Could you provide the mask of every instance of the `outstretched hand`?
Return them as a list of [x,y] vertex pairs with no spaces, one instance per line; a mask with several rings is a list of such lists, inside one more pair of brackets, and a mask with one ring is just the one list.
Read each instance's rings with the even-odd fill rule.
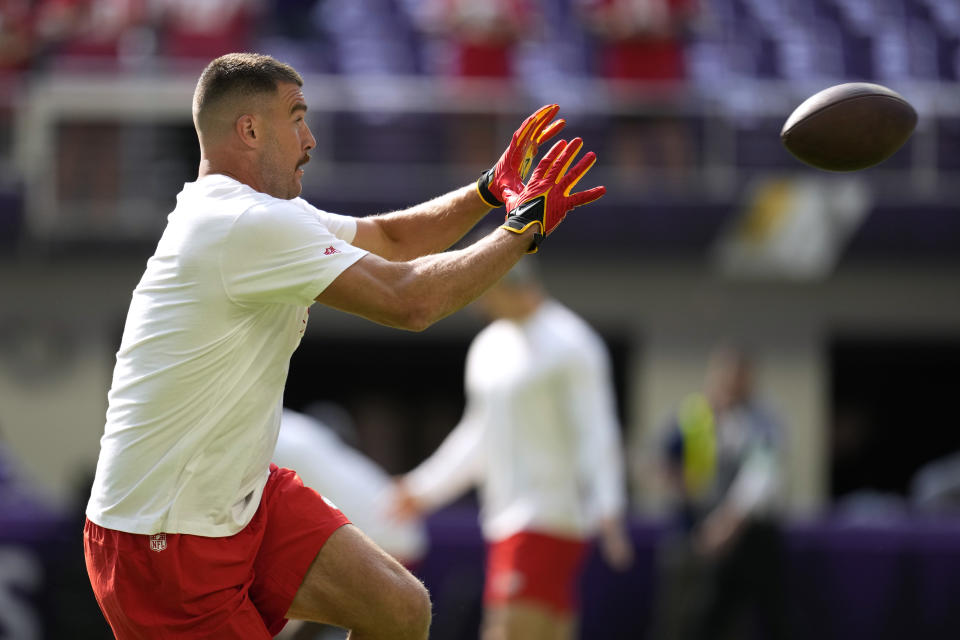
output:
[[528,183],[517,190],[508,187],[504,189],[508,212],[504,224],[500,227],[516,233],[523,233],[533,225],[539,225],[539,232],[535,233],[533,242],[527,253],[535,253],[543,239],[553,231],[573,208],[595,201],[606,193],[605,187],[598,186],[573,194],[569,193],[596,161],[596,156],[592,151],[585,154],[568,174],[568,168],[584,144],[580,138],[575,138],[568,143],[563,140],[558,141],[548,152],[539,163]]
[[422,516],[423,512],[423,507],[410,492],[402,478],[395,478],[390,489],[390,494],[387,509],[387,516],[392,519],[398,522],[404,522],[416,519]]
[[477,181],[477,190],[481,198],[491,207],[500,207],[506,202],[505,189],[520,191],[523,187],[523,180],[527,177],[540,145],[554,136],[565,126],[566,122],[562,119],[553,120],[559,111],[559,105],[553,104],[543,106],[527,118],[515,132],[509,145],[494,167],[484,172]]
[[627,523],[622,515],[614,515],[601,518],[598,527],[598,546],[602,557],[609,566],[616,571],[622,572],[631,568],[634,562],[635,556],[634,548],[628,530]]

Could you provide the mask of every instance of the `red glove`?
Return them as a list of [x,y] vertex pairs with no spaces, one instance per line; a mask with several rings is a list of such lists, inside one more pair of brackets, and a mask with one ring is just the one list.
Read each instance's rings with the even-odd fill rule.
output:
[[506,200],[502,190],[509,188],[518,192],[523,188],[523,181],[529,173],[533,159],[537,153],[539,145],[552,137],[564,127],[566,120],[560,119],[550,123],[559,111],[559,106],[554,104],[542,107],[526,119],[518,130],[514,133],[510,144],[495,166],[481,174],[477,182],[477,191],[486,204],[495,208],[503,205]]
[[605,186],[600,186],[570,195],[571,190],[595,162],[596,156],[592,151],[585,154],[570,172],[566,173],[569,166],[582,147],[582,139],[576,138],[569,143],[559,140],[541,160],[529,181],[519,193],[508,188],[504,190],[508,212],[502,228],[520,234],[532,225],[539,225],[540,231],[535,236],[527,253],[535,253],[544,237],[550,234],[573,208],[595,201],[605,194]]

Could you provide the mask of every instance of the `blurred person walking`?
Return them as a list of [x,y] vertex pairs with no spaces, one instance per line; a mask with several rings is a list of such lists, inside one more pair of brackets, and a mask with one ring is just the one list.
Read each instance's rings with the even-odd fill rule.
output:
[[392,480],[389,474],[375,462],[344,440],[339,430],[352,430],[349,424],[344,426],[342,416],[334,421],[340,423],[339,429],[333,428],[329,415],[336,415],[331,409],[335,406],[324,403],[317,403],[300,412],[284,407],[273,462],[279,466],[296,470],[303,483],[334,502],[345,515],[381,548],[408,568],[414,567],[424,554],[427,545],[426,530],[421,521],[399,522],[390,515]]
[[[570,209],[601,197],[603,186],[569,194],[596,159],[590,152],[568,171],[583,142],[557,141],[524,184],[524,173],[540,143],[560,130],[556,105],[544,107],[525,121],[496,165],[473,184],[404,211],[361,219],[321,212],[299,197],[304,167],[316,142],[306,123],[302,77],[290,66],[258,54],[229,54],[211,62],[201,74],[194,96],[193,113],[201,150],[198,180],[185,186],[132,298],[114,371],[99,459],[86,515],[84,541],[87,570],[100,607],[118,638],[272,638],[290,618],[311,620],[351,629],[352,638],[426,638],[431,616],[429,598],[422,584],[289,470],[272,465],[290,356],[298,345],[314,301],[393,327],[419,331],[474,300],[527,253],[535,251]],[[465,249],[436,254],[457,241],[492,208],[507,203],[504,224]],[[337,362],[323,362],[323,374],[336,376]]]
[[663,464],[675,504],[677,530],[660,545],[661,578],[655,637],[659,640],[677,639],[740,638],[750,635],[746,626],[752,613],[758,618],[768,638],[786,638],[787,630],[781,537],[777,509],[782,480],[781,457],[783,438],[778,418],[755,398],[752,362],[742,350],[725,346],[714,351],[708,364],[704,392],[687,395],[665,429]]
[[[284,407],[273,462],[278,466],[295,470],[305,486],[313,489],[329,500],[378,546],[413,572],[427,548],[427,533],[423,522],[414,520],[400,522],[389,513],[392,482],[390,476],[377,464],[347,442],[353,430],[352,421],[344,408],[328,403],[314,403],[301,412]],[[343,638],[343,631],[314,623],[295,621],[284,628],[281,638]]]
[[476,484],[480,489],[482,533],[488,545],[482,637],[486,640],[565,640],[577,636],[578,580],[590,539],[598,533],[601,554],[612,567],[622,571],[632,563],[633,549],[624,523],[625,495],[622,450],[606,351],[601,338],[579,316],[546,295],[528,262],[520,263],[478,301],[483,311],[494,320],[472,342],[467,357],[465,377],[467,405],[462,419],[433,455],[396,482],[396,511],[408,518],[439,508]]

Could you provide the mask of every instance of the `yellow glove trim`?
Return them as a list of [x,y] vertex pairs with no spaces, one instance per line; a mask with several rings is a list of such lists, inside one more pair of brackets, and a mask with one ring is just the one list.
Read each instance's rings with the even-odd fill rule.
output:
[[480,189],[479,180],[474,183],[475,189],[477,194],[480,198],[488,207],[493,208],[500,208],[501,204],[490,203],[484,196]]
[[528,230],[533,224],[539,225],[541,230],[541,234],[543,234],[543,224],[538,220],[533,220],[521,228],[517,229],[509,226],[505,223],[499,227],[518,234],[522,234]]
[[[554,184],[558,184],[563,177],[566,173],[569,167],[581,149],[582,149],[583,143],[584,142],[580,141],[576,148],[570,156],[558,174]],[[565,154],[570,147],[565,147],[564,152]]]
[[569,196],[571,191],[576,185],[596,162],[596,156],[583,171],[563,192],[564,197]]

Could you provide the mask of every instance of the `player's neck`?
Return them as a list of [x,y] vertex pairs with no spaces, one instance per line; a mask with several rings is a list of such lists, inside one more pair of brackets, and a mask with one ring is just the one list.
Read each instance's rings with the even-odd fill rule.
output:
[[510,318],[512,321],[520,324],[524,323],[534,316],[541,307],[545,300],[540,294],[531,292],[520,299],[514,308]]
[[253,179],[251,173],[244,171],[242,167],[237,166],[234,164],[218,162],[206,156],[202,156],[201,159],[198,172],[198,179],[211,175],[224,175],[258,190],[257,185],[257,181]]

